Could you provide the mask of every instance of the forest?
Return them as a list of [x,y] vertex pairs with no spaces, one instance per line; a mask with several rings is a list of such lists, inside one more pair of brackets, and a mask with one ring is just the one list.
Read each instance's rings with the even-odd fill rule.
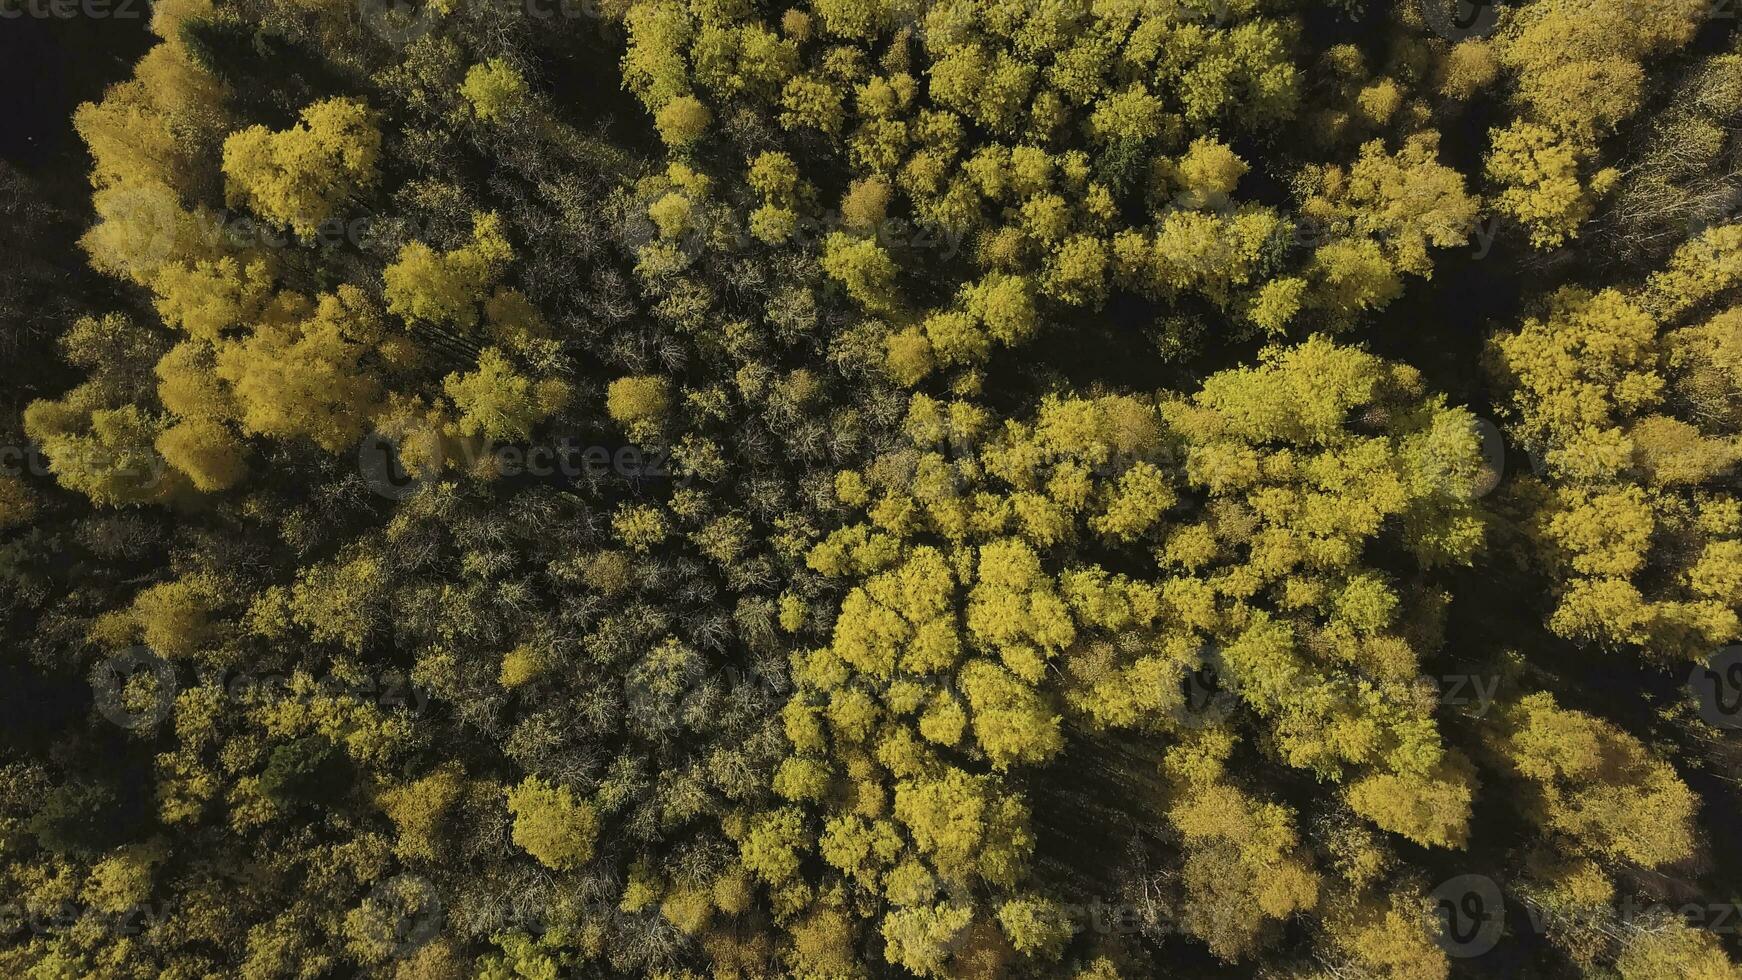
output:
[[679,0],[0,0],[0,623],[0,976],[25,980],[919,980],[1556,980],[1742,980],[1742,10],[1734,0]]

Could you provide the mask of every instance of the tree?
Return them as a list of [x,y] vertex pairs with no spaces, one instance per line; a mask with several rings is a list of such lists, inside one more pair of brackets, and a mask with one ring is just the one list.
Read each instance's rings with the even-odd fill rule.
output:
[[657,113],[656,126],[662,139],[671,147],[686,147],[701,138],[712,121],[712,114],[708,108],[693,96],[679,96],[666,103]]
[[1545,835],[1551,835],[1572,853],[1630,861],[1649,868],[1684,859],[1692,852],[1694,797],[1669,764],[1653,756],[1644,744],[1596,717],[1559,707],[1553,696],[1545,692],[1529,695],[1508,708],[1493,747],[1524,786],[1523,808]]
[[529,776],[507,792],[507,806],[514,819],[512,835],[515,844],[525,850],[545,866],[555,870],[573,869],[592,860],[598,832],[598,816],[593,807],[584,801],[577,801],[568,787],[553,785],[535,776]]
[[216,352],[215,375],[228,385],[244,432],[277,438],[307,437],[332,453],[351,448],[363,434],[380,398],[381,384],[363,366],[371,346],[382,337],[383,325],[378,312],[360,289],[345,286],[307,306],[288,311],[284,321],[262,324],[247,338],[225,343]]
[[468,69],[461,91],[475,116],[483,122],[507,121],[527,112],[529,91],[525,78],[509,63],[499,58],[494,58]]
[[672,404],[670,385],[664,378],[650,375],[621,377],[612,381],[607,391],[607,410],[613,420],[626,429],[632,437],[639,439],[658,432],[667,423]]
[[367,105],[353,99],[327,99],[311,104],[301,111],[298,125],[278,133],[258,125],[234,133],[223,142],[223,168],[228,184],[228,202],[247,206],[269,221],[290,227],[300,235],[312,235],[344,202],[376,182],[382,139]]
[[438,860],[446,850],[443,835],[443,822],[466,789],[464,773],[457,765],[449,764],[419,780],[386,790],[381,797],[382,806],[400,832],[395,851],[404,857]]
[[471,327],[478,321],[478,304],[485,299],[488,288],[497,281],[515,253],[503,233],[502,221],[496,214],[478,214],[473,217],[472,242],[457,249],[440,254],[420,240],[401,247],[396,262],[388,266],[383,274],[388,311],[411,321],[425,321],[444,326]]
[[489,441],[523,441],[529,438],[535,425],[561,410],[569,401],[569,387],[556,379],[532,380],[516,372],[498,348],[487,348],[479,356],[477,369],[464,375],[452,374],[444,381],[444,388],[460,412],[458,430],[466,436],[480,436]]

